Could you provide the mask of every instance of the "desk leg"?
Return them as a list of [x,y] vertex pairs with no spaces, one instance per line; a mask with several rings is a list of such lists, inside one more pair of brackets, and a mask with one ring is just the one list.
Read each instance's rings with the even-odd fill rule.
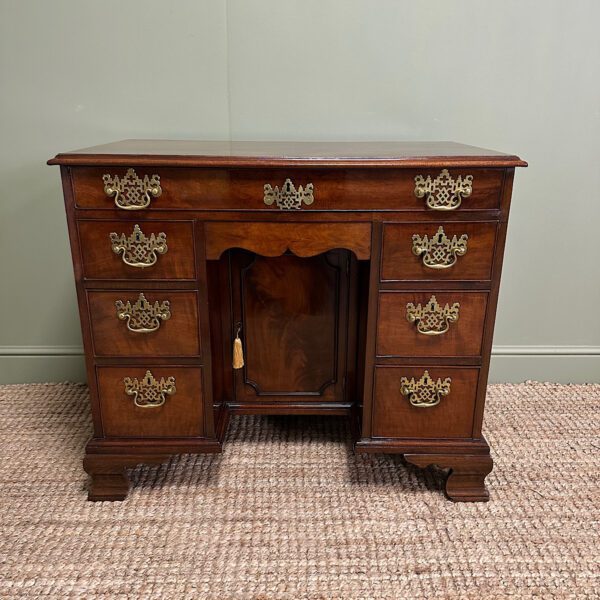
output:
[[441,468],[450,468],[445,484],[445,494],[451,500],[459,502],[480,502],[489,500],[489,494],[485,485],[485,478],[492,471],[493,463],[490,453],[477,455],[459,454],[405,454],[404,458],[409,463],[422,468],[432,465],[436,465]]
[[129,480],[126,470],[140,464],[159,464],[167,461],[170,455],[149,455],[87,454],[83,463],[84,469],[91,477],[88,490],[88,500],[95,501],[120,501],[125,499],[129,490]]

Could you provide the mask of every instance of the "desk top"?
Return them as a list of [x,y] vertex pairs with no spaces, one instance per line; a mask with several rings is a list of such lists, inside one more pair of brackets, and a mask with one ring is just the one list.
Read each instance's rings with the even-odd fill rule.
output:
[[456,166],[479,167],[507,167],[528,166],[517,156],[453,142],[417,142],[365,141],[350,142],[254,141],[139,140],[130,139],[59,154],[47,163],[52,165],[132,165],[188,167],[265,167],[288,166],[341,167],[423,167]]

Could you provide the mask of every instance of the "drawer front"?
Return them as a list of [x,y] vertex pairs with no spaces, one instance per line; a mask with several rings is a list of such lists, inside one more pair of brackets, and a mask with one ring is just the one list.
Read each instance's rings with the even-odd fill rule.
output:
[[182,292],[166,290],[158,292],[148,291],[142,293],[128,290],[106,292],[92,291],[88,292],[88,298],[93,341],[96,356],[199,356],[200,350],[197,299],[197,292]]
[[[379,366],[375,370],[374,404],[373,411],[373,436],[388,438],[468,438],[472,437],[473,421],[479,371],[475,368]],[[416,390],[415,403],[429,397],[426,392],[431,392],[431,386],[427,385],[430,380],[433,386],[438,385],[438,378],[441,385],[436,389],[442,389],[446,383],[449,388],[447,395],[440,395],[439,403],[434,406],[415,406],[411,403],[408,390],[403,391],[404,385]],[[424,374],[427,370],[430,379],[424,379]]]
[[495,245],[497,226],[497,222],[441,222],[388,223],[384,224],[383,237],[381,281],[430,280],[490,280]]
[[482,292],[389,292],[380,292],[379,301],[377,338],[377,356],[418,356],[427,357],[477,356],[481,354],[481,350],[488,293]]
[[102,422],[104,435],[108,437],[197,437],[203,435],[202,369],[194,367],[130,367],[97,367],[97,376]]
[[208,222],[204,225],[206,258],[210,260],[218,259],[226,249],[240,248],[265,256],[279,256],[289,249],[298,257],[314,256],[338,248],[351,249],[359,260],[368,260],[371,255],[371,223],[302,223],[246,222],[238,221],[234,226],[229,222]]
[[73,169],[73,186],[77,206],[81,208],[100,208],[130,211],[185,209],[236,210],[402,210],[421,211],[444,210],[482,210],[499,208],[504,170],[500,169],[450,169],[442,176],[442,169],[349,169],[345,168],[313,169],[239,169],[197,168],[181,169],[135,166],[131,169],[120,167],[93,168],[79,167]]
[[193,229],[192,222],[130,221],[89,221],[83,220],[78,222],[78,226],[83,265],[84,277],[90,279],[177,279],[192,280],[196,277]]

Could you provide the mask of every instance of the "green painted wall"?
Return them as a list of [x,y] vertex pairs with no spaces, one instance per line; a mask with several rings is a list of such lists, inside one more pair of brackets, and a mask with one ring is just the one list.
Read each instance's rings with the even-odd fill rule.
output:
[[496,332],[492,375],[494,380],[544,379],[562,381],[599,381],[600,377],[600,248],[595,237],[600,223],[600,37],[600,3],[595,0],[561,1],[401,0],[179,0],[175,3],[156,0],[0,0],[0,383],[83,378],[79,328],[58,171],[44,162],[57,152],[130,137],[228,139],[449,139],[519,154],[531,164],[517,174]]

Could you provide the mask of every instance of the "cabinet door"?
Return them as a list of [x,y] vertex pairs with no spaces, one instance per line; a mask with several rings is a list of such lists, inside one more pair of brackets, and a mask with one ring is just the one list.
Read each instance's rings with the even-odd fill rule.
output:
[[273,257],[265,257],[239,250],[231,252],[231,287],[234,331],[239,327],[244,351],[245,367],[234,371],[236,404],[266,404],[293,407],[297,410],[302,406],[328,403],[346,404],[344,379],[347,367],[349,279],[348,275],[349,253],[343,250],[335,250],[316,256],[303,258],[290,254]]

